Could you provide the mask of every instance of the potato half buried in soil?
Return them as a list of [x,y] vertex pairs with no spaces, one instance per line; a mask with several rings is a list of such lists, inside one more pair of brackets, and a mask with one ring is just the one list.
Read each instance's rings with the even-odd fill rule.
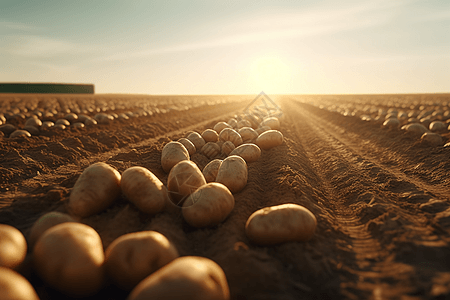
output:
[[62,223],[69,222],[77,222],[70,215],[60,212],[55,211],[44,214],[38,220],[36,220],[31,228],[30,232],[28,236],[28,241],[30,249],[32,249],[39,238],[44,232],[52,227]]
[[236,147],[242,144],[242,138],[239,133],[235,130],[230,128],[224,128],[219,134],[219,141],[225,142],[227,141],[231,141],[235,146]]
[[26,255],[27,249],[27,244],[24,235],[16,228],[12,226],[5,224],[0,224],[0,267],[5,267],[13,269],[19,266],[24,260]]
[[276,130],[269,130],[260,134],[256,140],[255,143],[257,145],[262,149],[267,150],[280,145],[283,143],[283,136],[281,132]]
[[179,142],[174,141],[167,143],[164,147],[162,151],[161,158],[161,163],[163,170],[168,174],[174,166],[181,161],[190,159],[189,153],[187,149]]
[[120,184],[121,176],[119,172],[108,164],[102,162],[98,162],[89,166],[85,169],[77,180],[70,194],[68,205],[68,210],[71,215],[82,217],[87,217],[98,213],[109,207],[121,194]]
[[168,239],[163,235],[155,231],[142,231],[126,234],[121,236],[112,242],[105,251],[105,267],[108,274],[119,287],[126,290],[130,290],[135,287],[138,283],[151,274],[178,257],[179,255],[174,245],[170,243]]
[[222,163],[219,168],[218,173],[216,178],[216,182],[224,184],[232,193],[236,193],[240,191],[245,187],[247,183],[248,175],[247,165],[244,159],[239,156],[234,155],[228,157],[222,161]]
[[172,169],[169,174],[167,184],[170,199],[178,206],[182,206],[182,205],[186,198],[201,186],[206,184],[206,181],[202,173],[195,163],[191,161],[182,161],[175,165]]
[[218,134],[215,130],[211,129],[207,129],[202,133],[201,137],[202,136],[206,143],[211,142],[217,142],[218,140]]
[[0,299],[5,300],[40,300],[36,292],[33,287],[27,279],[18,273],[8,268],[4,267],[0,267]]
[[120,183],[122,192],[127,199],[131,202],[141,211],[148,214],[155,214],[162,211],[165,207],[168,197],[168,193],[166,188],[160,180],[149,170],[143,167],[137,166],[129,168],[122,173],[122,178]]
[[268,126],[273,130],[279,130],[280,128],[280,123],[278,119],[279,118],[273,117],[268,117],[264,119],[260,124],[261,128],[263,126]]
[[207,183],[212,182],[214,182],[216,179],[218,171],[222,162],[222,160],[218,159],[214,159],[205,166],[202,172],[204,176]]
[[200,151],[205,144],[205,140],[203,138],[199,133],[195,132],[191,132],[186,138],[192,142],[196,148],[197,151]]
[[199,188],[187,198],[183,205],[182,213],[184,218],[189,225],[197,228],[213,226],[217,225],[225,220],[232,210],[233,210],[235,202],[234,197],[227,187],[222,184],[213,182],[202,186]]
[[101,239],[97,232],[89,226],[79,223],[67,222],[55,226],[49,229],[39,238],[34,247],[33,256],[34,268],[41,278],[51,286],[71,296],[80,297],[92,295],[99,291],[102,287],[105,279],[103,266],[104,260],[104,253]]
[[208,142],[202,147],[201,152],[202,153],[208,158],[210,159],[215,157],[215,156],[219,155],[221,151],[221,147],[217,144],[213,142]]
[[309,210],[302,206],[295,204],[283,204],[280,205],[263,208],[253,213],[248,219],[245,226],[245,230],[248,237],[253,243],[260,245],[273,245],[286,242],[299,241],[308,241],[314,234],[317,223],[315,216]]
[[129,295],[128,300],[160,299],[171,300],[179,299],[188,300],[225,300],[230,299],[229,289],[226,277],[222,269],[218,264],[211,260],[203,257],[185,256],[176,259],[146,278],[137,285]]
[[247,163],[249,163],[257,161],[261,155],[261,150],[257,145],[248,143],[249,144],[243,144],[237,147],[229,154],[230,156],[235,155],[242,157]]
[[196,149],[195,145],[188,139],[186,138],[181,138],[177,141],[184,145],[185,147],[188,151],[190,156],[194,155],[196,153]]

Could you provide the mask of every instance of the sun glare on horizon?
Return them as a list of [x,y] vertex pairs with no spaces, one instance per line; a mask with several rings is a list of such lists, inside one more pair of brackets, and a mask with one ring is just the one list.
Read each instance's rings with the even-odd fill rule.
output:
[[292,70],[286,62],[279,57],[275,56],[261,56],[256,58],[251,64],[249,78],[250,76],[250,82],[253,90],[258,90],[263,91],[266,93],[279,94],[288,93],[291,88],[292,74]]

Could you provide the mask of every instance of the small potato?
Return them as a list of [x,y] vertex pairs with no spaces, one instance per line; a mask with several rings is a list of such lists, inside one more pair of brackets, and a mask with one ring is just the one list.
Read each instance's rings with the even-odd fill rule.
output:
[[259,135],[255,142],[261,149],[267,150],[280,145],[283,143],[283,135],[280,131],[274,130],[269,130]]
[[252,125],[250,121],[245,119],[238,121],[237,124],[237,128],[240,129],[244,127],[251,127]]
[[212,182],[213,182],[216,180],[217,174],[221,164],[222,164],[222,160],[218,159],[214,159],[205,166],[202,172],[204,176],[207,183]]
[[169,300],[176,300],[180,299],[187,300],[226,300],[230,299],[230,292],[225,274],[220,266],[212,260],[204,257],[185,256],[176,259],[143,280],[135,287],[126,300],[162,299]]
[[37,128],[38,128],[42,125],[42,121],[39,119],[35,117],[31,117],[33,118],[29,118],[25,123],[24,126],[33,126]]
[[243,144],[233,150],[229,155],[236,155],[241,157],[248,163],[250,163],[258,160],[261,155],[261,150],[257,145],[249,143],[245,144]]
[[40,300],[36,292],[33,287],[27,279],[18,273],[8,268],[4,267],[0,267],[0,299],[5,300]]
[[421,137],[421,140],[426,142],[434,146],[440,146],[443,144],[443,140],[441,135],[437,133],[436,133],[426,132],[428,133],[424,133]]
[[218,133],[220,133],[223,129],[227,128],[231,128],[230,124],[229,124],[225,122],[219,122],[212,128]]
[[202,133],[201,137],[202,136],[206,143],[211,142],[217,142],[218,140],[218,134],[215,130],[211,129],[207,129]]
[[196,149],[195,145],[188,139],[186,138],[181,138],[177,141],[184,145],[185,147],[188,151],[190,156],[194,155],[196,153]]
[[264,132],[269,131],[267,130],[271,130],[272,129],[268,126],[264,126],[260,127],[255,130],[258,134],[259,135],[260,135]]
[[165,207],[168,197],[167,189],[159,179],[149,170],[143,167],[135,166],[127,169],[123,172],[120,185],[123,195],[141,211],[148,214],[155,214],[162,211]]
[[250,127],[241,127],[238,132],[241,136],[243,141],[243,143],[252,143],[255,141],[259,134],[252,128]]
[[402,130],[405,130],[412,133],[417,134],[423,135],[425,133],[429,132],[429,131],[426,127],[421,124],[417,123],[410,123],[412,124],[408,124],[401,127]]
[[227,141],[231,141],[235,146],[236,147],[242,144],[242,138],[238,132],[233,129],[229,128],[226,128],[222,130],[219,135],[219,140],[224,142]]
[[221,183],[227,187],[232,193],[236,193],[240,191],[244,188],[247,183],[248,175],[247,165],[244,159],[239,156],[234,155],[228,157],[224,159],[220,167],[216,178],[216,182]]
[[91,227],[84,224],[78,223],[66,222],[55,226],[47,230],[38,240],[35,245],[33,253],[33,258],[34,268],[41,278],[51,286],[71,296],[79,297],[93,295],[101,289],[104,283],[105,278],[103,265],[104,261],[104,253],[101,239],[97,232]]
[[234,118],[230,118],[226,123],[230,125],[231,128],[237,128],[237,120]]
[[195,132],[191,132],[187,137],[187,139],[191,141],[194,145],[195,146],[197,151],[200,151],[205,144],[205,141],[199,133]]
[[273,130],[279,130],[280,128],[280,123],[278,119],[279,118],[273,117],[266,117],[260,124],[260,126],[268,126]]
[[246,234],[253,243],[260,245],[273,245],[286,242],[297,241],[307,241],[313,236],[317,223],[315,216],[310,211],[304,207],[296,204],[284,204],[276,206],[266,207],[255,212],[248,218],[245,227]]
[[168,239],[163,235],[155,231],[142,231],[126,234],[121,236],[112,242],[105,251],[105,266],[107,274],[112,278],[116,285],[125,290],[130,290],[146,277],[180,256],[174,245],[170,243]]
[[197,228],[213,226],[217,225],[225,220],[232,210],[233,210],[235,202],[232,194],[227,187],[219,183],[212,182],[202,186],[199,188],[187,198],[183,205],[182,213],[184,218],[189,225]]
[[221,149],[222,149],[222,153],[223,153],[228,156],[236,147],[235,146],[231,141],[227,141],[223,142]]
[[163,170],[167,173],[169,173],[173,166],[174,166],[181,161],[187,160],[191,159],[188,150],[179,142],[173,141],[168,143],[164,147],[162,151],[161,158],[161,163]]
[[24,261],[27,251],[27,244],[24,235],[16,228],[12,226],[5,224],[0,224],[0,267],[5,267],[13,269],[17,267]]
[[29,247],[32,249],[39,238],[46,230],[52,227],[62,223],[69,222],[77,222],[69,215],[61,212],[53,211],[54,212],[49,212],[43,215],[37,220],[36,220],[31,228],[28,238]]
[[24,130],[15,130],[15,131],[11,133],[9,137],[11,138],[15,138],[20,137],[20,138],[27,137],[31,137],[31,135],[28,131]]
[[87,217],[98,213],[109,207],[121,194],[120,184],[121,176],[119,172],[108,164],[102,162],[98,162],[91,165],[85,169],[77,180],[70,194],[68,205],[68,210],[71,215],[82,217]]
[[219,154],[220,154],[221,150],[220,146],[213,142],[208,142],[202,147],[201,152],[202,153],[207,157],[211,159],[212,158],[213,158]]
[[181,206],[187,197],[201,186],[206,184],[206,181],[202,173],[198,167],[194,162],[190,161],[182,161],[174,166],[170,172],[168,178],[167,183],[169,194],[170,200],[177,205]]

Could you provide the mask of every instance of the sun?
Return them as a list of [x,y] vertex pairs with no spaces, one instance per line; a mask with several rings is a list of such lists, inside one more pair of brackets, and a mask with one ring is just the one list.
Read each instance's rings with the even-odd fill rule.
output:
[[263,91],[267,93],[278,93],[276,94],[288,93],[291,88],[292,77],[292,73],[288,64],[279,57],[275,56],[263,56],[255,59],[252,64],[250,74],[250,79],[253,89]]

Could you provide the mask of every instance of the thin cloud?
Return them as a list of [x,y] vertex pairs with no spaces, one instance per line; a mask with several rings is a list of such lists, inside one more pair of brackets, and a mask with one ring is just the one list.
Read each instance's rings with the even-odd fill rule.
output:
[[16,30],[20,31],[33,32],[42,30],[45,28],[36,26],[23,23],[17,22],[4,21],[0,20],[0,30]]

